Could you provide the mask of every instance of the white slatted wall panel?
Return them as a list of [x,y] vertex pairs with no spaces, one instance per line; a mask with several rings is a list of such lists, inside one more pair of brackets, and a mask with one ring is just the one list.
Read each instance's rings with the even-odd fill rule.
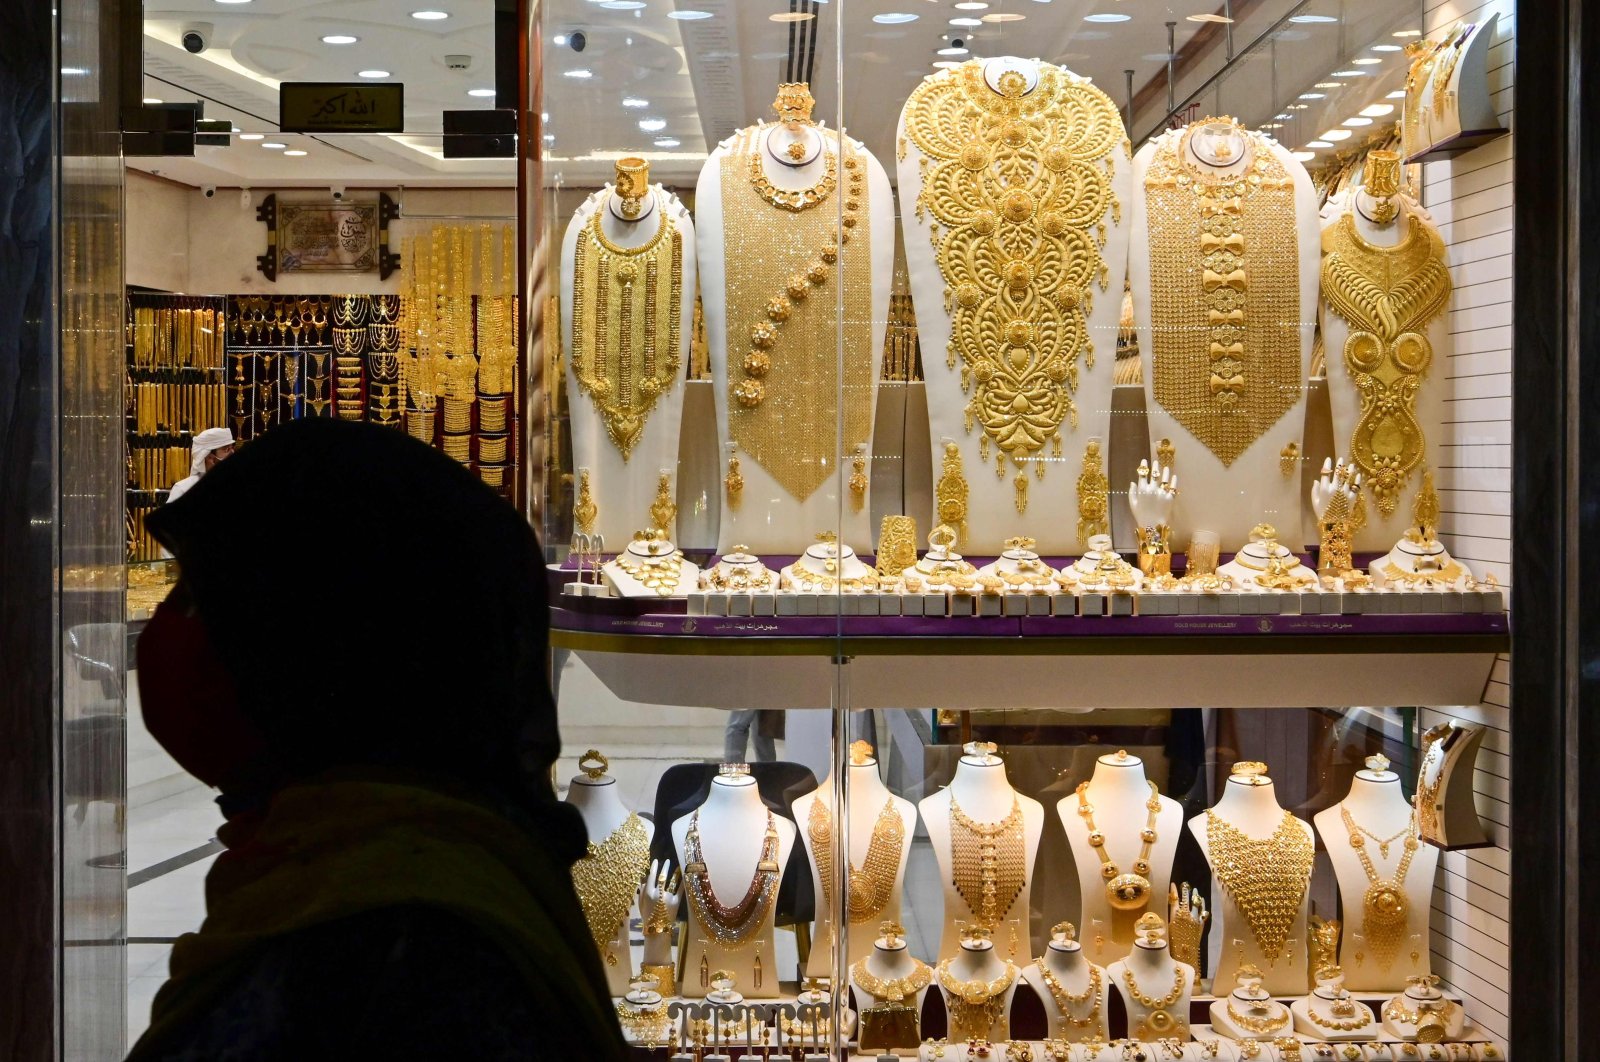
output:
[[[1441,367],[1449,392],[1446,435],[1433,450],[1442,510],[1442,537],[1449,549],[1481,576],[1487,570],[1509,583],[1511,491],[1513,137],[1508,135],[1460,157],[1423,164],[1424,199],[1448,246],[1455,291],[1449,313],[1451,348]],[[1483,704],[1445,712],[1423,711],[1422,727],[1451,718],[1488,728],[1474,781],[1479,811],[1496,847],[1444,854],[1433,894],[1432,966],[1461,996],[1474,1023],[1503,1044],[1508,1044],[1510,779],[1509,663],[1500,659]],[[1504,125],[1512,126],[1514,0],[1425,0],[1425,35],[1436,38],[1460,20],[1479,21],[1498,12],[1501,16],[1488,61],[1490,87]]]

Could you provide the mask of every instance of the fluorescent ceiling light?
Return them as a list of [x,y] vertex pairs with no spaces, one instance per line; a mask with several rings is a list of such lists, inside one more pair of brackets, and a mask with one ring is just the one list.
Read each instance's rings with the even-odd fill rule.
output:
[[675,148],[681,145],[681,140],[671,137],[661,137],[654,141],[655,147],[666,148]]
[[977,27],[983,24],[980,19],[969,17],[957,17],[949,20],[949,25],[960,27]]
[[306,156],[307,154],[306,150],[296,149],[291,149],[283,151],[286,156]]
[[1402,46],[1390,44],[1380,44],[1371,46],[1371,50],[1377,52],[1396,52],[1402,50]]
[[1343,83],[1337,82],[1323,82],[1319,83],[1315,83],[1313,87],[1321,89],[1332,89],[1344,87]]
[[367,79],[384,79],[391,76],[391,72],[386,70],[376,69],[358,71],[357,77]]
[[1292,157],[1297,160],[1302,162],[1311,161],[1316,158],[1315,152],[1307,151],[1296,151],[1292,153]]
[[666,120],[652,117],[640,120],[637,125],[643,132],[658,132],[664,129],[667,124]]
[[676,10],[668,13],[668,17],[677,20],[684,20],[689,21],[706,19],[714,17],[712,12],[697,10]]
[[1354,77],[1367,76],[1365,71],[1351,69],[1353,70],[1343,70],[1333,72],[1332,76],[1343,78],[1350,78]]
[[991,5],[983,0],[961,0],[953,5],[955,9],[962,10],[985,10]]
[[1339,20],[1336,16],[1313,14],[1303,14],[1290,17],[1288,21],[1297,24],[1319,24],[1334,23]]
[[286,144],[279,142],[264,142],[259,146],[269,150],[284,150],[287,146]]
[[496,96],[496,90],[491,88],[475,88],[467,91],[468,96],[478,98],[486,98]]
[[89,72],[88,69],[80,67],[63,67],[60,72],[63,76],[76,77],[86,76]]
[[346,34],[330,34],[325,35],[320,38],[323,43],[331,45],[350,45],[358,42],[359,38],[357,36]]
[[1021,21],[1028,17],[1020,13],[1015,13],[995,12],[982,16],[982,22],[994,24]]
[[780,23],[787,23],[809,21],[815,18],[814,13],[804,12],[787,12],[783,13],[775,13],[768,16],[769,20]]
[[1084,16],[1084,21],[1099,23],[1118,23],[1131,20],[1132,16],[1121,13],[1096,13]]
[[647,6],[642,0],[606,0],[598,5],[606,10],[629,11],[638,10]]
[[1404,99],[1405,95],[1405,91],[1402,89],[1389,92],[1384,98],[1389,99]]
[[1381,57],[1370,56],[1368,57],[1363,57],[1352,60],[1353,65],[1374,65],[1382,62]]
[[1347,129],[1336,129],[1325,130],[1318,138],[1325,141],[1341,141],[1347,139],[1353,135],[1351,130]]
[[264,134],[254,133],[240,133],[240,139],[246,141],[255,141],[264,139]]
[[1418,29],[1396,31],[1391,35],[1396,38],[1407,38],[1420,36],[1422,31]]
[[1201,13],[1192,15],[1186,17],[1188,21],[1200,23],[1208,23],[1231,24],[1236,20],[1229,17],[1212,13]]
[[1330,142],[1319,140],[1314,140],[1309,142],[1306,146],[1315,149],[1326,149],[1335,146]]
[[251,2],[251,0],[216,0],[217,3],[226,4],[242,4]]
[[896,12],[873,15],[873,21],[880,24],[901,24],[917,20],[919,16],[912,13]]
[[1376,103],[1362,109],[1359,113],[1364,116],[1376,118],[1385,116],[1392,113],[1395,109],[1394,105],[1390,104]]
[[1346,126],[1355,127],[1361,127],[1373,125],[1373,119],[1359,116],[1354,116],[1344,120],[1341,124]]
[[1324,93],[1318,93],[1312,92],[1310,93],[1302,93],[1298,98],[1302,100],[1313,100],[1326,98]]
[[645,108],[649,106],[649,101],[645,99],[637,97],[629,96],[622,99],[622,106],[629,108]]
[[162,99],[153,97],[146,97],[142,99],[142,103],[146,105],[158,105],[164,102]]
[[450,15],[445,11],[433,9],[428,9],[411,12],[411,17],[418,20],[429,21],[435,21],[447,19]]
[[563,76],[576,79],[585,80],[590,79],[594,76],[592,71],[586,68],[579,68],[571,70],[564,71]]

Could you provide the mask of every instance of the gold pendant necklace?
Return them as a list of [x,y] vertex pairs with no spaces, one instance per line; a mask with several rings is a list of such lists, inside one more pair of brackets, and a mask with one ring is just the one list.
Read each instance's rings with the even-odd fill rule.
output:
[[987,1039],[993,1028],[1004,1015],[1004,996],[1015,980],[1017,973],[1016,965],[1007,959],[1003,973],[990,980],[961,980],[950,973],[951,958],[939,962],[937,974],[940,985],[950,997],[948,1002],[951,1041],[973,1038]]
[[1011,812],[997,823],[978,823],[962,812],[952,792],[950,801],[953,885],[968,907],[975,925],[991,931],[998,926],[1025,886],[1024,822],[1020,803],[1014,795]]
[[718,898],[712,885],[702,851],[698,825],[699,809],[693,814],[685,840],[686,864],[684,870],[687,895],[696,920],[723,949],[732,950],[746,946],[759,934],[776,900],[781,871],[777,858],[779,840],[771,810],[767,812],[766,831],[754,875],[744,895],[732,906],[725,905]]
[[1283,952],[1287,935],[1298,914],[1310,880],[1315,849],[1298,819],[1286,810],[1275,832],[1264,840],[1252,838],[1207,809],[1207,844],[1214,874],[1243,914],[1261,954],[1273,965]]
[[[1227,119],[1205,119],[1160,142],[1144,178],[1150,221],[1152,389],[1158,403],[1227,466],[1286,414],[1303,393],[1298,241],[1294,184],[1268,140]],[[1198,164],[1191,155],[1190,139],[1196,129],[1219,122],[1231,123],[1244,144],[1244,168],[1237,175],[1219,174]]]
[[622,824],[601,842],[588,842],[586,855],[572,865],[572,878],[591,936],[603,955],[607,965],[615,965],[618,961],[613,949],[620,928],[626,917],[647,867],[649,852],[649,837],[639,816],[631,812]]
[[[1037,961],[1037,967],[1063,1021],[1073,1028],[1085,1028],[1098,1025],[1101,1011],[1103,982],[1099,968],[1089,964],[1089,987],[1080,995],[1072,995],[1066,992],[1052,971],[1047,967],[1045,957],[1040,957]],[[1087,1015],[1082,1018],[1075,1017],[1073,1010],[1092,999],[1093,1003]]]
[[1380,877],[1366,847],[1366,836],[1377,838],[1356,824],[1347,807],[1340,804],[1341,820],[1349,833],[1350,843],[1357,853],[1368,882],[1363,899],[1363,936],[1379,969],[1386,972],[1392,965],[1397,951],[1406,934],[1409,911],[1404,890],[1404,882],[1414,855],[1419,845],[1416,833],[1416,815],[1414,809],[1405,829],[1387,841],[1379,841],[1381,856],[1387,859],[1387,844],[1403,835],[1405,839],[1402,853],[1393,878]]
[[866,960],[860,960],[851,967],[851,976],[860,988],[875,999],[895,1003],[902,1002],[931,984],[932,972],[931,967],[912,956],[913,969],[911,973],[899,978],[883,979],[876,976],[867,968]]
[[1169,1009],[1177,1002],[1182,993],[1186,983],[1184,967],[1174,964],[1175,978],[1173,988],[1165,995],[1159,998],[1146,995],[1140,988],[1131,967],[1124,964],[1124,982],[1128,992],[1147,1012],[1140,1022],[1138,1034],[1141,1039],[1148,1031],[1161,1035],[1176,1030],[1186,1036],[1188,1027],[1188,1019],[1174,1016]]
[[1329,308],[1347,321],[1351,330],[1343,348],[1344,365],[1360,397],[1360,413],[1348,451],[1384,516],[1394,513],[1403,487],[1425,454],[1425,436],[1416,418],[1417,393],[1434,353],[1425,330],[1447,307],[1452,289],[1442,238],[1414,215],[1408,216],[1405,236],[1395,245],[1381,248],[1360,236],[1353,215],[1347,212],[1323,233],[1322,289]]
[[1093,806],[1086,797],[1090,783],[1086,781],[1077,786],[1078,810],[1088,831],[1088,842],[1100,860],[1107,900],[1113,908],[1123,911],[1136,911],[1146,906],[1151,894],[1149,855],[1158,836],[1155,829],[1161,807],[1158,789],[1154,782],[1146,781],[1151,794],[1145,805],[1149,813],[1146,826],[1140,831],[1141,848],[1129,874],[1123,874],[1106,852],[1104,835],[1096,828],[1093,816]]
[[[1111,188],[1115,149],[1127,144],[1118,110],[1103,91],[1049,63],[1039,63],[1037,83],[1030,92],[1020,71],[1002,73],[998,93],[986,83],[983,60],[970,60],[959,68],[924,79],[905,106],[905,132],[922,154],[922,183],[916,206],[917,217],[931,216],[930,235],[946,288],[946,311],[952,316],[947,366],[960,366],[967,432],[978,426],[981,460],[996,446],[996,472],[1003,477],[1008,457],[1020,472],[1031,461],[1035,477],[1043,478],[1046,445],[1060,458],[1062,423],[1076,428],[1080,354],[1092,369],[1094,350],[1087,323],[1094,284],[1107,291],[1109,270],[1102,256],[1108,213],[1120,225],[1122,209]],[[1026,487],[1017,492],[1017,508],[1026,508]]]
[[658,204],[660,219],[656,233],[640,248],[628,248],[615,244],[603,232],[602,219],[607,205],[599,204],[577,239],[573,265],[572,363],[575,379],[605,423],[608,435],[626,463],[643,432],[647,418],[660,397],[672,389],[680,366],[680,325],[682,294],[682,235],[663,202]]
[[[890,798],[885,804],[874,824],[864,864],[859,868],[847,860],[848,893],[847,904],[849,924],[858,925],[876,918],[887,904],[896,883],[905,833],[904,821]],[[831,911],[833,907],[833,830],[830,810],[820,797],[813,801],[808,817],[808,832],[825,902]]]

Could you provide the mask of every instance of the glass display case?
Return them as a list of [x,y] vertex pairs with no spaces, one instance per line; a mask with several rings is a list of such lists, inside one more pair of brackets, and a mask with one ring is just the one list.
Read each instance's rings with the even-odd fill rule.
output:
[[1507,281],[1465,207],[1508,156],[1510,4],[1479,10],[1320,0],[1181,9],[1154,2],[793,0],[786,4],[559,0],[542,6],[531,37],[537,142],[528,148],[529,466],[545,470],[535,506],[549,560],[554,674],[567,750],[558,781],[590,826],[591,851],[574,876],[626,1033],[638,1052],[677,1059],[915,1056],[933,1062],[1500,1059],[1508,1052],[1506,607],[1510,352],[1483,285]]

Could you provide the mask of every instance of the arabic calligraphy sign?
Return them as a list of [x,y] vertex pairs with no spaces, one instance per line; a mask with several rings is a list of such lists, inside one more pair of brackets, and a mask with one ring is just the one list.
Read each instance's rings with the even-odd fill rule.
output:
[[318,133],[379,133],[404,132],[403,84],[372,84],[350,83],[285,82],[279,85],[280,118],[279,127],[282,132]]
[[366,272],[377,268],[379,238],[378,205],[370,203],[313,204],[280,203],[278,207],[278,272]]

